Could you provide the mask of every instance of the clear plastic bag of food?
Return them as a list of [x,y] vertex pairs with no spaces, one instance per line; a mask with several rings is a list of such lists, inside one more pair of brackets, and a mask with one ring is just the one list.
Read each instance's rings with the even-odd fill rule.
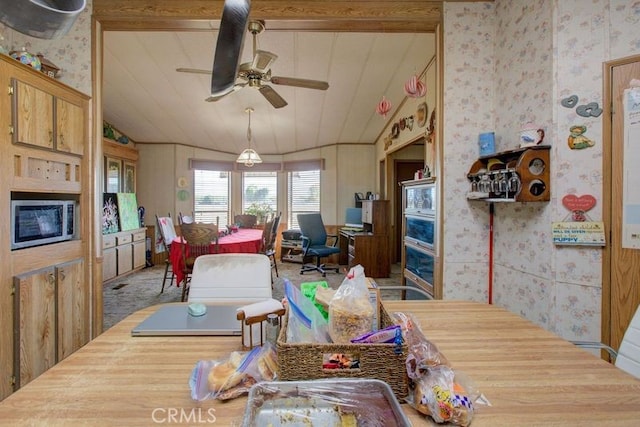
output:
[[475,405],[481,395],[471,380],[465,374],[457,374],[448,366],[441,365],[429,368],[427,373],[414,382],[414,387],[406,401],[419,412],[430,417],[437,423],[449,423],[462,426],[468,426],[472,421]]
[[285,289],[285,296],[288,306],[288,322],[286,334],[287,343],[303,343],[307,342],[324,343],[331,342],[328,333],[327,321],[312,301],[303,295],[301,291],[294,285],[289,280],[285,279],[284,287]]
[[199,360],[193,370],[189,381],[192,400],[201,401],[209,399],[228,400],[247,393],[252,385],[262,381],[271,381],[277,378],[277,360],[274,346],[267,342],[261,347],[255,347],[249,352],[232,352],[227,359],[219,360]]
[[406,363],[408,376],[413,379],[417,379],[421,377],[427,368],[442,365],[448,366],[449,363],[446,357],[438,350],[437,346],[426,338],[421,329],[419,324],[412,315],[400,312],[397,312],[392,315],[400,326],[409,351]]
[[375,310],[369,299],[369,293],[364,272],[364,268],[359,264],[351,269],[334,295],[329,304],[329,334],[334,343],[349,343],[351,339],[358,337],[373,330],[373,322]]

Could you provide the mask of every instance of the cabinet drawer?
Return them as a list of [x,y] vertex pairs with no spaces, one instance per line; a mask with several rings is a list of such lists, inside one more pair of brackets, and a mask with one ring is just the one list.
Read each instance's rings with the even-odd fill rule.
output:
[[144,231],[141,231],[133,233],[133,241],[135,242],[143,240],[147,239],[146,238],[146,232]]
[[117,236],[117,244],[118,246],[124,244],[133,242],[132,241],[132,235],[130,234],[125,234]]
[[407,245],[405,245],[405,268],[418,278],[430,284],[434,284],[435,257],[427,251]]
[[103,235],[103,241],[102,248],[104,249],[111,248],[116,246],[116,236],[112,235]]

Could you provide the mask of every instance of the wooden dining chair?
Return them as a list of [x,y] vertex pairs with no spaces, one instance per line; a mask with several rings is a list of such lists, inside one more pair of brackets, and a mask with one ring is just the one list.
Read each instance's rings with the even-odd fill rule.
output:
[[[265,230],[269,229],[268,237],[264,239],[263,253],[269,258],[272,270],[275,270],[276,277],[279,277],[277,264],[276,257],[276,243],[278,230],[281,217],[281,212],[276,216],[274,217],[270,224],[265,224]],[[272,282],[273,284],[273,277]]]
[[163,247],[166,253],[165,264],[165,270],[162,283],[161,292],[159,293],[163,293],[167,278],[170,277],[170,287],[173,283],[174,277],[175,275],[172,268],[170,258],[169,258],[171,242],[177,237],[174,225],[170,214],[165,217],[158,217],[156,214],[156,222],[161,239]]
[[238,225],[239,228],[254,228],[257,224],[257,217],[256,215],[248,214],[241,214],[239,215],[235,215],[234,218],[234,224]]
[[182,296],[181,301],[184,302],[189,292],[190,280],[196,258],[202,255],[214,254],[219,252],[219,231],[218,224],[213,224],[195,223],[189,224],[183,223],[180,227],[183,243],[182,247],[183,275],[184,274]]

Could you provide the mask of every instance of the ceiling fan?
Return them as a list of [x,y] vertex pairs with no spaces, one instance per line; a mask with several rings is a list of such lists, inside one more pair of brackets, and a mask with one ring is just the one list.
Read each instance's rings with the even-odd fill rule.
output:
[[[264,97],[276,108],[281,108],[289,104],[267,83],[321,90],[326,90],[329,86],[328,82],[290,77],[272,76],[271,71],[271,66],[278,57],[275,53],[257,49],[257,35],[264,31],[265,25],[263,21],[248,21],[249,1],[244,3],[245,7],[228,8],[228,3],[239,3],[226,1],[223,13],[214,60],[213,71],[177,67],[176,71],[205,74],[212,74],[211,95],[205,99],[210,102],[217,101],[231,93],[247,86],[257,88]],[[251,62],[239,64],[244,35],[248,30],[253,36],[253,58]]]

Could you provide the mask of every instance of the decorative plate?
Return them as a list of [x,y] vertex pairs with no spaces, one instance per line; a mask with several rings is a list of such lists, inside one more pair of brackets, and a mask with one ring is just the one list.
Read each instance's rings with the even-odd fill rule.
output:
[[189,197],[189,192],[186,190],[180,190],[177,192],[177,196],[178,200],[182,201],[186,201]]
[[392,126],[392,131],[391,135],[394,139],[398,137],[400,132],[400,127],[398,123],[394,123],[393,128]]
[[179,188],[183,188],[187,187],[188,183],[186,177],[179,177],[177,183],[177,184]]
[[418,106],[416,114],[417,118],[417,125],[420,127],[424,127],[427,121],[428,109],[426,102],[423,102]]

